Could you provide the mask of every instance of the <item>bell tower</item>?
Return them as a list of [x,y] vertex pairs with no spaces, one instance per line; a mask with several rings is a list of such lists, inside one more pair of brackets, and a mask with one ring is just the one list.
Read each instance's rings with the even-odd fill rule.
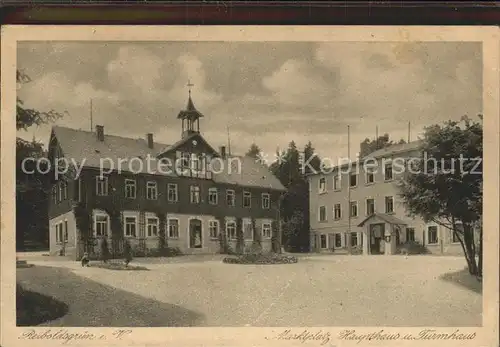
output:
[[182,120],[182,139],[196,133],[200,133],[200,121],[199,123],[200,118],[204,117],[202,113],[201,113],[196,109],[192,100],[191,93],[191,87],[194,86],[189,80],[187,85],[188,89],[188,100],[187,105],[185,110],[181,110],[178,115],[177,118]]

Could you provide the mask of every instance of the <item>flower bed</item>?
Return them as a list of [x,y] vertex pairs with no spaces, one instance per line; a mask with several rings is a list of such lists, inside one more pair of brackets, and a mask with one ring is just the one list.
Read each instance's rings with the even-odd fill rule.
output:
[[283,264],[298,263],[297,257],[278,254],[244,254],[236,257],[227,257],[223,259],[223,262],[229,264],[257,264],[264,265],[279,264]]
[[94,267],[101,268],[110,270],[129,271],[148,271],[149,269],[145,267],[139,266],[125,265],[124,263],[114,262],[109,262],[107,263],[98,263],[92,264],[89,266]]

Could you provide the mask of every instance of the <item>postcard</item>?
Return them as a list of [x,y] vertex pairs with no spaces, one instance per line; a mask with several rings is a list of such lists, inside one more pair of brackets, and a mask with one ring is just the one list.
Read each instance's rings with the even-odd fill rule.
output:
[[91,346],[358,346],[498,346],[499,180],[499,39],[497,27],[266,26],[3,26],[1,34],[1,173],[2,177],[1,316],[2,346],[82,345]]

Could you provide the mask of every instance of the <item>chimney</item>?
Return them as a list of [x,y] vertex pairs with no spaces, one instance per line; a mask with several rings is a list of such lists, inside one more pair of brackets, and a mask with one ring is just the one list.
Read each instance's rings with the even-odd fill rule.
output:
[[226,148],[225,146],[221,146],[219,152],[222,158],[226,158]]
[[154,147],[153,134],[151,133],[147,133],[146,136],[148,148],[153,149]]
[[95,130],[96,128],[96,131],[97,139],[102,142],[104,141],[104,126],[100,125],[96,125]]

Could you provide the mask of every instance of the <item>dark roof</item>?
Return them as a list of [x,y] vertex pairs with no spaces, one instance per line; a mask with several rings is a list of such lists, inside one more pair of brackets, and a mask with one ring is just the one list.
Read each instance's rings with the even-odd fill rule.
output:
[[204,117],[203,114],[196,109],[190,95],[189,94],[188,102],[185,110],[181,110],[176,118],[181,119],[194,119]]
[[[153,150],[148,147],[146,139],[137,139],[105,134],[105,141],[99,141],[95,133],[88,131],[73,129],[65,127],[55,126],[52,131],[60,146],[64,157],[86,167],[100,168],[102,158],[107,158],[102,162],[105,169],[116,168],[120,160],[135,158],[133,167],[134,171],[138,164],[138,158],[143,160],[143,173],[173,176],[177,176],[174,170],[167,173],[156,172],[155,165],[156,161],[149,161],[152,170],[148,172],[147,156],[155,157],[171,148],[171,145],[155,142]],[[252,158],[236,156],[232,156],[221,160],[227,168],[231,162],[231,169],[219,170],[212,175],[215,182],[232,184],[249,187],[257,187],[284,191],[285,187],[280,182],[267,168]],[[127,167],[126,161],[122,170]],[[241,168],[238,168],[238,163],[241,163]]]
[[[324,172],[332,172],[336,169],[341,169],[349,166],[350,165],[354,166],[363,163],[367,160],[371,158],[375,159],[377,158],[386,157],[397,154],[402,153],[409,152],[417,150],[421,147],[424,142],[423,140],[418,140],[407,143],[399,144],[395,144],[375,151],[366,155],[359,160],[353,161],[350,164],[346,163],[341,165],[330,167],[324,170]],[[306,176],[314,176],[322,173],[321,171],[317,173],[310,173]]]
[[397,225],[407,225],[407,223],[396,217],[392,215],[380,213],[376,213],[366,217],[359,225],[358,223],[358,227],[362,227],[363,226],[371,219],[375,218],[379,218],[390,224]]
[[396,144],[386,147],[382,148],[371,153],[365,156],[364,158],[370,158],[368,157],[375,158],[384,157],[400,153],[408,152],[418,150],[425,141],[420,140],[416,140],[418,141],[414,141],[407,143],[400,144]]

